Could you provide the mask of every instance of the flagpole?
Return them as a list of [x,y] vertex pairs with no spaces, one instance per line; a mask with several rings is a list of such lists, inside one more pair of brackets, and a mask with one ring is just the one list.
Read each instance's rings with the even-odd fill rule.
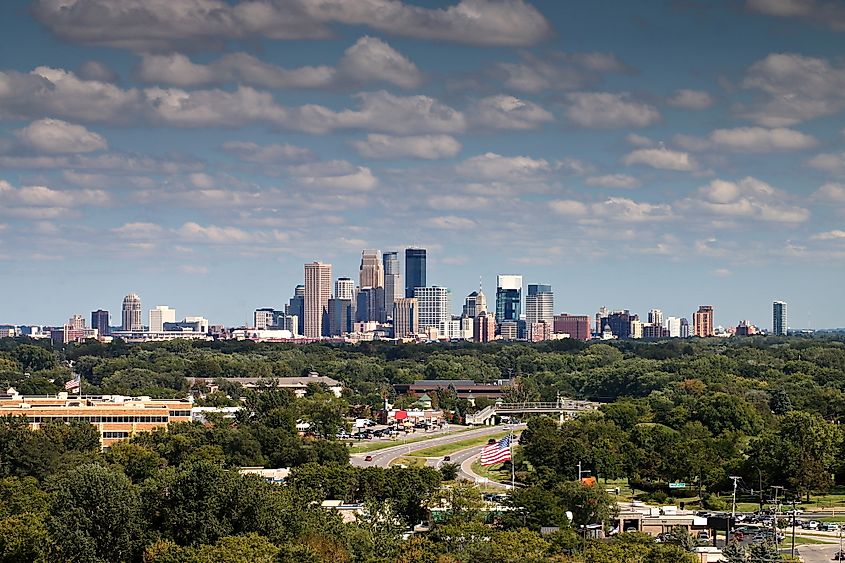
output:
[[513,442],[514,436],[513,431],[513,427],[511,427],[511,439],[509,443],[510,457],[511,464],[512,482],[512,493],[515,489],[515,464],[513,454]]

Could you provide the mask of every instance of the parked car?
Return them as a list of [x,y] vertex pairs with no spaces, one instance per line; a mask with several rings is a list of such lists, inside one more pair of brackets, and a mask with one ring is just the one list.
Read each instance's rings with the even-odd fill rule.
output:
[[443,459],[444,462],[449,462],[451,461],[451,457],[449,455],[445,455]]
[[367,455],[364,459],[365,462],[369,462],[373,461],[373,456],[371,455]]
[[834,554],[834,555],[832,559],[835,560],[845,560],[845,551],[839,551]]
[[706,542],[711,540],[708,532],[703,530],[698,532],[697,536],[697,540]]
[[836,531],[840,528],[839,527],[836,523],[828,522],[829,523],[824,523],[820,524],[819,529],[822,530],[830,532]]

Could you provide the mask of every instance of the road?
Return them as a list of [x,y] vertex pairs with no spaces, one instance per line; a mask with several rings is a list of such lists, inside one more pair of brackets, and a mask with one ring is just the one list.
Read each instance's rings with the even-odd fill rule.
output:
[[831,545],[802,545],[796,547],[804,563],[829,563],[839,549],[838,543]]
[[[477,437],[485,436],[505,431],[505,426],[485,426],[475,430],[458,432],[408,444],[400,444],[372,452],[350,455],[350,463],[355,466],[360,467],[376,466],[381,467],[388,467],[393,460],[409,453],[435,446],[447,444]],[[372,461],[364,461],[367,455],[372,456]],[[408,437],[417,437],[414,433]],[[441,458],[436,458],[435,462]]]

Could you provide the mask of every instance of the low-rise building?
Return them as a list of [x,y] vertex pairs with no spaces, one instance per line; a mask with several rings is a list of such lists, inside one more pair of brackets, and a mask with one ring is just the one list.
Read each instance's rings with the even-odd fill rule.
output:
[[510,380],[501,380],[493,384],[483,383],[477,383],[472,380],[418,380],[411,384],[397,384],[393,387],[398,394],[412,394],[416,395],[431,394],[440,389],[454,388],[459,398],[470,399],[481,397],[492,399],[499,399],[504,397],[510,387]]
[[[309,376],[295,377],[267,378],[252,377],[236,378],[225,378],[225,381],[239,384],[245,388],[252,389],[258,389],[272,387],[291,390],[297,398],[304,397],[310,384],[325,385],[336,397],[340,397],[343,387],[342,383],[329,377],[313,373]],[[211,393],[220,389],[216,378],[201,378],[187,377],[189,387],[195,388],[206,387]]]

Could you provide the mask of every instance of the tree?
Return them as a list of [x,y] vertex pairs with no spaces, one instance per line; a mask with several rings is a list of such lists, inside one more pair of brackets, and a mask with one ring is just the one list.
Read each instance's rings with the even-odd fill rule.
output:
[[550,548],[549,542],[542,538],[538,532],[528,530],[524,528],[510,531],[501,531],[493,534],[490,541],[491,561],[498,563],[540,563],[548,560],[547,555]]
[[47,554],[49,542],[49,534],[45,525],[43,514],[22,514],[0,519],[0,563],[17,563],[21,562],[44,563],[48,561]]
[[25,372],[35,372],[49,369],[55,367],[57,363],[55,355],[51,351],[39,346],[25,344],[17,347],[13,352],[14,358],[21,364],[22,368]]
[[617,509],[614,498],[604,489],[596,485],[589,486],[577,481],[570,481],[558,484],[554,492],[559,498],[562,505],[573,514],[573,523],[577,526],[606,522],[616,515]]
[[465,523],[478,520],[482,509],[484,505],[480,491],[475,485],[468,483],[457,483],[449,487],[442,489],[439,494],[439,503],[445,508],[446,520],[451,523]]
[[105,454],[106,460],[120,467],[127,476],[136,484],[155,476],[160,470],[166,466],[166,461],[160,455],[148,448],[131,442],[121,441],[113,444]]
[[460,466],[456,463],[451,463],[447,462],[441,464],[439,470],[444,481],[452,481],[456,479],[458,475]]
[[682,526],[677,526],[663,536],[663,543],[671,545],[675,545],[687,552],[693,552],[697,545],[696,541],[686,528]]

